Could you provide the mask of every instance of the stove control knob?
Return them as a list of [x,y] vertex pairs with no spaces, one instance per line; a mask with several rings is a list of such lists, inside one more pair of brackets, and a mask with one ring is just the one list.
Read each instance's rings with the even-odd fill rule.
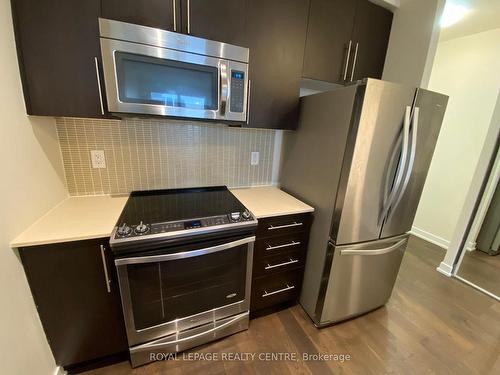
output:
[[234,212],[230,214],[231,221],[236,222],[240,220],[241,219],[241,215],[240,212]]
[[119,227],[117,231],[118,235],[123,236],[128,236],[131,232],[132,231],[130,227],[125,223],[123,223],[123,225]]
[[148,225],[145,224],[141,221],[139,225],[136,226],[135,231],[138,234],[142,234],[146,233],[149,229]]
[[243,219],[247,220],[251,218],[251,216],[250,212],[246,210],[246,212],[245,210],[242,214]]

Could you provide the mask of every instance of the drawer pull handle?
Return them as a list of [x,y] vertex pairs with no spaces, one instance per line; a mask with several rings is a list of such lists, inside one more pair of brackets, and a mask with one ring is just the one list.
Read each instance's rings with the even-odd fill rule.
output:
[[276,264],[272,265],[269,264],[269,262],[265,268],[265,270],[273,269],[274,268],[281,267],[292,264],[300,262],[298,261],[300,260],[296,259],[289,258],[290,260],[286,262]]
[[267,297],[276,294],[288,291],[294,289],[295,287],[296,286],[292,285],[291,286],[287,283],[285,288],[284,288],[274,291],[268,293],[267,291],[264,291],[264,294],[262,294],[262,297]]
[[299,241],[293,241],[292,239],[292,242],[280,245],[277,245],[273,246],[269,245],[266,247],[266,251],[271,250],[288,247],[293,246],[297,246],[301,244],[301,242]]
[[304,224],[301,222],[293,222],[295,223],[283,225],[277,226],[270,225],[268,228],[268,230],[273,230],[286,228],[291,227],[301,226]]

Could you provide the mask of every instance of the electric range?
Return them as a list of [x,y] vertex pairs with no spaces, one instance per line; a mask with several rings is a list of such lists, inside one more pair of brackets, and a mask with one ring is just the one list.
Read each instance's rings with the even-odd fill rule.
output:
[[112,233],[110,243],[114,255],[132,366],[135,367],[155,360],[162,353],[173,353],[188,349],[248,328],[253,250],[257,220],[233,194],[225,186],[132,192]]
[[239,230],[254,230],[258,222],[254,217],[236,197],[224,186],[211,187],[161,190],[132,192],[112,233],[110,243],[112,250],[117,254],[138,250],[163,244],[181,242],[187,238],[202,237],[208,237],[212,235],[232,233]]

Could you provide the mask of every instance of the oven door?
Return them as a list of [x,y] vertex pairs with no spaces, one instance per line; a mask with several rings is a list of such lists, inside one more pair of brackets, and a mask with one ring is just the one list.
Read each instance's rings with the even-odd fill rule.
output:
[[148,256],[140,256],[115,259],[118,275],[124,315],[129,345],[131,346],[207,324],[244,312],[248,312],[249,306],[254,236],[232,240],[228,242],[194,246],[188,250],[184,247],[177,251],[169,248],[168,253]]
[[111,112],[208,119],[215,120],[246,121],[248,69],[249,64],[176,50],[105,38],[100,38],[108,109]]

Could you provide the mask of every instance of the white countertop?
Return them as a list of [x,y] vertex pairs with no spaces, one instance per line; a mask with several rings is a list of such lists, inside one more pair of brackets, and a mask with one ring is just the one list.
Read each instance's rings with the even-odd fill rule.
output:
[[115,196],[104,195],[98,196],[69,197],[60,203],[50,211],[39,219],[10,243],[11,247],[15,248],[45,244],[73,241],[105,237],[109,237],[129,196]]
[[304,203],[274,186],[266,186],[264,187],[238,188],[230,189],[233,194],[252,212],[257,219],[267,217],[313,212],[314,208]]
[[[11,247],[15,248],[98,238],[109,237],[129,196],[116,196],[102,195],[100,196],[91,196],[69,197],[60,203],[50,211],[39,219],[10,243]],[[235,188],[229,190],[258,218],[312,212],[313,208],[275,187]]]

